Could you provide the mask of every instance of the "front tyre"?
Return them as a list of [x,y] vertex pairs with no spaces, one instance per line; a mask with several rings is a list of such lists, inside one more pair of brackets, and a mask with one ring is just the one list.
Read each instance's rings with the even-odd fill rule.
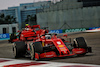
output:
[[43,53],[43,47],[41,43],[42,42],[35,42],[34,44],[35,52],[39,53]]
[[[82,48],[86,50],[87,52],[87,45],[84,38],[82,37],[78,37],[74,39],[74,48]],[[78,56],[83,56],[87,53],[85,52],[81,54],[78,54]]]
[[87,45],[84,38],[82,37],[77,37],[79,38],[75,38],[74,41],[74,47],[77,48],[82,48],[87,49]]
[[23,56],[24,54],[25,56],[26,51],[26,47],[25,42],[21,42],[23,41],[19,42],[14,42],[13,49],[13,53],[15,58],[18,58]]

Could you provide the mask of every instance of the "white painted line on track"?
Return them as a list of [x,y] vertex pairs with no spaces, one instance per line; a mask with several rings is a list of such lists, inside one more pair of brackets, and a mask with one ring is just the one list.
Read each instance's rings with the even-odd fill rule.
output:
[[[100,65],[86,64],[81,64],[77,63],[79,64],[73,63],[67,63],[55,62],[45,61],[41,61],[27,60],[22,60],[14,59],[10,59],[0,58],[1,61],[5,60],[3,61],[5,62],[0,62],[0,67],[41,67],[39,66],[44,67],[100,67]],[[6,62],[6,60],[7,60],[7,61]]]

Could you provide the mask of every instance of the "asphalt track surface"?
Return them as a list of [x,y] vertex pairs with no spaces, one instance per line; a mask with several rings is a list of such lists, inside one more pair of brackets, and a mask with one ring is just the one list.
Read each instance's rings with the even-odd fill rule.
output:
[[[88,46],[91,46],[92,48],[93,53],[87,53],[85,56],[75,57],[74,56],[72,57],[56,58],[48,59],[42,59],[42,61],[46,61],[57,62],[72,63],[76,63],[91,64],[96,64],[100,65],[100,32],[95,32],[97,33],[79,33],[67,36],[69,37],[67,38],[72,38],[73,41],[73,38],[80,37],[84,37],[86,39]],[[15,59],[14,58],[12,50],[12,46],[13,44],[7,42],[7,40],[3,41],[0,41],[0,58],[8,58],[13,59],[11,58]],[[29,60],[29,58],[20,58],[18,59],[27,60],[25,59]]]

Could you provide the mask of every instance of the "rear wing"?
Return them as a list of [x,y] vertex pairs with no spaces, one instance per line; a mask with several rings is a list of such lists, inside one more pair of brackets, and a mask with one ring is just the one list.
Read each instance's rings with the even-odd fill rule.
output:
[[39,28],[40,30],[40,25],[33,25],[32,28]]

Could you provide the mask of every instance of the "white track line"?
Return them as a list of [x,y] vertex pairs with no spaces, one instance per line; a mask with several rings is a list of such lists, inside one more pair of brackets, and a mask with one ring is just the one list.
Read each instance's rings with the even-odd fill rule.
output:
[[26,66],[29,67],[41,67],[39,66],[44,67],[60,67],[67,66],[74,67],[78,66],[82,67],[80,66],[86,67],[84,66],[96,67],[100,67],[100,65],[86,64],[81,64],[77,63],[79,64],[73,63],[65,63],[57,62],[43,61],[37,61],[29,60],[31,61],[27,60],[23,60],[11,59],[0,58],[0,60],[9,60],[11,61],[2,62],[0,63],[0,67],[2,67],[8,65],[20,64],[24,63],[28,63],[32,62],[37,63],[47,63],[45,64],[36,65]]

